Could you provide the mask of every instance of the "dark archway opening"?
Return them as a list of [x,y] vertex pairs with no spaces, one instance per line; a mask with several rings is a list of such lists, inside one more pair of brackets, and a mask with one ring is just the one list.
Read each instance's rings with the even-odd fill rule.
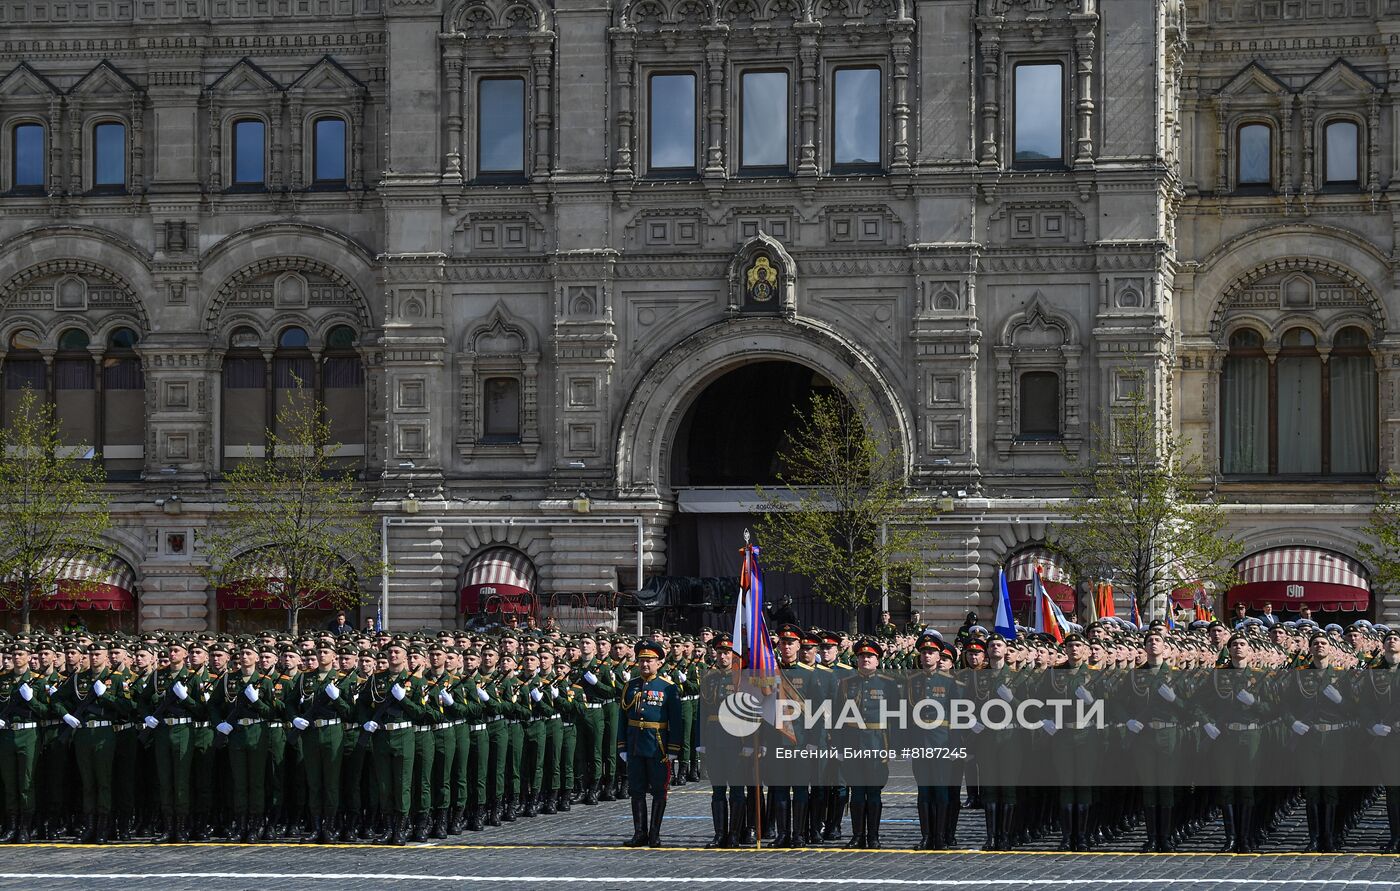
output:
[[832,394],[836,389],[821,373],[789,361],[762,361],[742,366],[723,375],[708,386],[689,408],[678,430],[672,463],[672,485],[678,487],[699,486],[748,487],[777,484],[780,470],[778,456],[789,432],[808,409],[813,393]]

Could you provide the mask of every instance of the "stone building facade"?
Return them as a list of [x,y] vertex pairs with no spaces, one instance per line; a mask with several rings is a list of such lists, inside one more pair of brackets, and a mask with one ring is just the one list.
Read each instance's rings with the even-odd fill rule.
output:
[[[1400,2],[1389,0],[540,0],[0,0],[0,345],[5,397],[41,382],[75,437],[104,446],[117,523],[112,543],[130,570],[141,627],[187,629],[234,624],[200,574],[200,532],[217,512],[223,469],[262,456],[261,432],[299,380],[318,389],[389,530],[388,608],[393,625],[451,624],[483,554],[522,555],[536,593],[634,590],[640,574],[705,574],[676,529],[742,513],[751,484],[721,430],[744,412],[770,413],[804,386],[835,386],[861,399],[899,448],[916,484],[955,499],[939,520],[941,566],[912,584],[911,606],[938,623],[990,602],[995,572],[1041,542],[1064,494],[1065,453],[1086,456],[1096,432],[1139,391],[1196,444],[1250,554],[1308,548],[1351,561],[1376,478],[1396,463],[1397,231],[1390,189],[1400,164],[1393,71],[1400,75]],[[727,412],[695,408],[738,370],[764,368]],[[1400,609],[1372,591],[1373,617]]]

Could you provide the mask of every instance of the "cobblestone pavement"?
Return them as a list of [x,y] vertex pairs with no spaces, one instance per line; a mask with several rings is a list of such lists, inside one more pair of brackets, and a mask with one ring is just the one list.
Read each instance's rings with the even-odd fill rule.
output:
[[100,848],[61,844],[0,847],[0,888],[45,891],[52,889],[186,889],[206,891],[283,888],[403,889],[458,888],[634,888],[639,880],[651,887],[736,886],[745,880],[773,887],[1108,889],[1217,887],[1270,889],[1363,887],[1400,888],[1400,857],[1371,854],[1385,835],[1384,801],[1376,803],[1347,841],[1348,854],[1298,855],[1304,833],[1301,808],[1289,815],[1258,856],[1213,855],[1221,840],[1218,824],[1188,840],[1179,854],[1142,856],[1140,828],[1106,849],[1084,854],[1062,854],[1052,850],[1058,838],[1045,840],[1022,853],[981,853],[970,849],[981,842],[981,811],[963,811],[958,839],[969,851],[940,853],[900,850],[918,834],[913,791],[909,787],[887,789],[881,851],[847,851],[835,844],[806,850],[706,851],[702,846],[709,838],[708,787],[691,785],[672,791],[663,834],[666,851],[621,848],[632,827],[626,802],[607,803],[459,836],[448,841],[394,849],[360,845],[341,846],[196,844],[175,846],[132,844]]

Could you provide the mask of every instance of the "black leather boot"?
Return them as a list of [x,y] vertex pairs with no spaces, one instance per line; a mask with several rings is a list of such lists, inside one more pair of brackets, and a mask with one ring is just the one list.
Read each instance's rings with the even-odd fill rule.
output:
[[300,839],[301,842],[307,844],[316,843],[322,830],[322,819],[319,817],[314,817],[308,830]]
[[491,800],[488,804],[485,817],[485,825],[498,828],[501,824],[501,814],[500,805]]
[[1145,840],[1139,852],[1148,853],[1157,851],[1158,828],[1157,823],[1157,807],[1147,804],[1144,808],[1145,826]]
[[439,840],[447,838],[447,812],[445,808],[436,808],[433,813],[433,817],[431,827],[429,833],[430,838]]
[[648,835],[646,841],[647,846],[653,848],[661,847],[660,829],[666,806],[665,796],[659,797],[654,796],[651,804],[650,823]]
[[1072,836],[1073,851],[1080,852],[1088,850],[1087,831],[1087,821],[1088,804],[1077,803],[1073,806],[1074,812],[1074,830]]
[[787,798],[778,799],[775,795],[773,806],[773,817],[775,828],[775,834],[772,847],[779,848],[785,848],[790,847],[791,837],[791,800]]
[[929,801],[921,799],[916,801],[916,807],[919,825],[919,838],[917,849],[926,850],[930,848],[931,826],[931,814],[932,806]]
[[599,792],[597,797],[599,802],[609,802],[617,800],[615,793],[615,786],[613,778],[606,778],[601,782]]
[[600,780],[596,781],[586,786],[581,803],[587,806],[593,806],[598,804],[598,798],[597,793]]
[[1319,805],[1319,834],[1320,851],[1327,853],[1335,852],[1336,848],[1334,834],[1336,819],[1336,805],[1324,802]]
[[1158,806],[1158,851],[1164,853],[1174,853],[1175,847],[1172,837],[1173,824],[1172,819],[1172,806]]
[[810,799],[798,799],[794,798],[792,802],[792,828],[790,846],[796,848],[806,847],[809,842],[808,835],[808,826]]
[[536,790],[530,789],[524,793],[524,804],[521,815],[526,818],[533,818],[537,816],[539,812],[538,807],[539,796]]
[[570,812],[573,801],[572,793],[562,789],[558,793],[556,804],[556,808],[559,813],[566,813]]
[[426,842],[428,839],[428,815],[424,812],[419,812],[413,820],[413,829],[410,840],[416,843]]
[[470,806],[467,810],[465,825],[466,832],[478,832],[483,831],[482,815],[480,806]]
[[946,849],[948,830],[947,826],[950,808],[947,803],[930,802],[927,806],[930,814],[930,830],[928,842],[925,846],[924,850],[942,850]]
[[557,813],[556,803],[557,791],[551,790],[545,793],[541,801],[539,812],[542,815],[553,815]]
[[860,849],[866,847],[865,828],[865,818],[864,807],[852,804],[850,812],[852,835],[846,846],[849,849]]
[[[1254,853],[1253,827],[1253,806],[1241,804],[1236,810],[1236,853]],[[1317,841],[1315,834],[1315,815],[1309,827],[1310,835],[1310,850],[1315,850]]]
[[647,819],[647,809],[645,796],[635,796],[631,798],[632,815],[634,830],[633,836],[623,845],[630,847],[640,847],[646,843],[648,834]]
[[[1003,802],[998,804],[997,831],[997,849],[1003,851],[1013,850],[1014,846],[1016,805]],[[950,841],[949,847],[956,846]]]
[[744,797],[730,794],[728,805],[728,819],[727,823],[728,833],[726,847],[733,848],[741,847],[744,841],[744,831],[746,811],[746,801]]
[[99,815],[95,817],[95,827],[93,845],[106,845],[108,841],[109,828],[111,819],[109,815]]
[[999,803],[983,800],[985,836],[983,851],[997,851],[997,822]]
[[1058,848],[1059,851],[1074,851],[1072,837],[1073,839],[1074,808],[1070,805],[1061,805],[1059,809],[1060,820],[1061,838]]
[[1234,805],[1225,803],[1222,807],[1222,820],[1224,840],[1219,852],[1229,852],[1234,850],[1235,842],[1235,822]]
[[321,818],[321,828],[317,834],[316,840],[318,844],[326,845],[333,844],[336,840],[337,833],[336,829],[337,825],[335,816]]
[[711,797],[711,812],[714,837],[705,847],[709,849],[721,849],[729,847],[728,809],[725,799]]
[[883,806],[882,802],[877,801],[866,804],[866,831],[867,843],[865,847],[869,849],[876,849],[880,848],[879,831]]

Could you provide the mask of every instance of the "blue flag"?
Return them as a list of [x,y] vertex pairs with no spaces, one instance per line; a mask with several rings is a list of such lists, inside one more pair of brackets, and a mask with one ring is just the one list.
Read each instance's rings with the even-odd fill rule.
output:
[[997,594],[998,602],[994,627],[994,631],[1009,640],[1015,640],[1016,632],[1012,612],[1010,597],[1004,570],[999,569]]

